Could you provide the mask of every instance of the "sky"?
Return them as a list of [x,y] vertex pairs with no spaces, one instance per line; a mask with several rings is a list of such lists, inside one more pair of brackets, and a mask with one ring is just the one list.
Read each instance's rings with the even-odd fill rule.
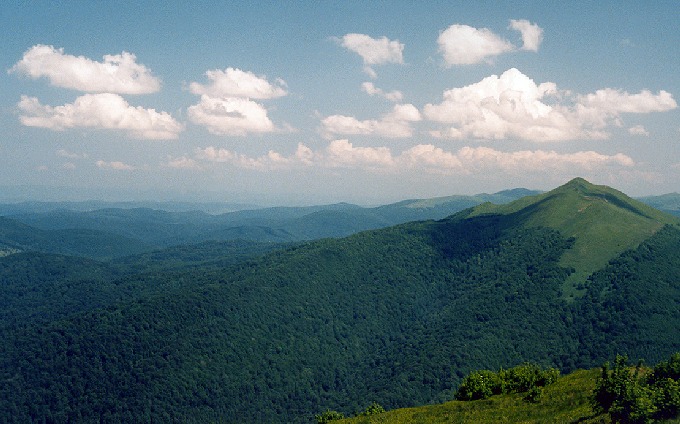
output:
[[206,2],[196,1],[95,2],[7,1],[0,3],[0,127],[0,200],[87,200],[226,201],[273,205],[301,205],[345,202],[374,206],[406,199],[495,192],[518,187],[548,191],[578,176],[638,196],[680,192],[680,20],[680,1],[479,2],[303,1]]

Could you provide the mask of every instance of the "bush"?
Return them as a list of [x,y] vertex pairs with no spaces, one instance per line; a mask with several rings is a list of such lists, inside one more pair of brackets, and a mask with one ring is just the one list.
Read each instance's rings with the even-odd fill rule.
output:
[[526,395],[523,399],[524,400],[531,403],[538,403],[540,400],[542,393],[542,387],[534,386],[528,391]]
[[680,379],[680,353],[674,353],[668,361],[662,361],[658,363],[655,367],[651,377],[649,382],[654,383],[658,381],[662,381],[667,379],[678,380]]
[[[507,393],[521,393],[550,384],[556,381],[560,374],[559,370],[552,368],[544,370],[540,366],[533,364],[527,363],[505,370],[501,370],[497,373],[487,370],[475,371],[464,378],[456,394],[456,399],[461,400],[473,400],[484,399],[496,394]],[[540,396],[540,389],[534,392],[533,396]]]
[[317,422],[317,424],[326,424],[332,421],[343,419],[345,418],[343,414],[339,412],[335,411],[328,410],[323,413],[319,415],[316,415],[315,418]]
[[495,394],[501,393],[501,382],[498,374],[488,370],[482,370],[473,372],[464,378],[456,394],[456,399],[469,401],[472,400],[485,399]]
[[375,402],[374,402],[366,408],[360,415],[361,416],[369,416],[378,414],[386,412],[385,411],[385,410],[382,406]]
[[680,364],[680,354],[674,354],[669,361],[660,362],[649,376],[644,376],[640,364],[634,368],[628,365],[626,356],[617,356],[612,369],[608,363],[603,364],[601,377],[597,381],[593,396],[593,409],[598,412],[609,413],[613,422],[628,423],[648,423],[654,420],[674,418],[678,416],[680,409],[680,384],[678,380]]

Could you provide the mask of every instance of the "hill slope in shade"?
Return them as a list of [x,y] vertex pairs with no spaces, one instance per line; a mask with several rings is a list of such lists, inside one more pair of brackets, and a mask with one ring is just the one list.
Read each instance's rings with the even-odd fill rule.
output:
[[526,227],[546,227],[556,229],[566,237],[574,237],[574,246],[563,254],[560,264],[575,270],[566,283],[564,289],[567,294],[574,295],[576,287],[585,283],[589,275],[605,266],[609,261],[628,249],[633,249],[665,225],[680,225],[680,220],[639,201],[633,199],[610,187],[594,185],[581,178],[577,178],[549,192],[520,199],[505,205],[498,206],[485,203],[475,208],[466,216],[475,216],[487,214],[497,214],[512,215]]

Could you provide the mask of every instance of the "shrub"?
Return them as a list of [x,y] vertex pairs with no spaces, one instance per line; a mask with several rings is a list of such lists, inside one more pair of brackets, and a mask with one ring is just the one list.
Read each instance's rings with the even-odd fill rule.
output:
[[668,361],[660,362],[648,377],[644,376],[640,364],[634,368],[628,365],[626,356],[617,356],[612,369],[607,362],[602,367],[602,375],[597,381],[592,400],[594,411],[609,413],[613,422],[628,423],[648,423],[654,420],[674,418],[678,416],[680,409],[680,382],[678,381],[680,365],[680,354],[674,354]]
[[[527,363],[505,370],[502,369],[497,373],[487,370],[475,371],[464,378],[456,394],[456,399],[461,400],[473,400],[484,399],[496,394],[507,393],[521,393],[553,383],[559,378],[559,370],[553,368],[549,368],[545,370],[534,364]],[[540,390],[535,390],[533,396],[540,396]]]
[[326,424],[332,421],[343,419],[345,418],[343,414],[339,412],[335,411],[328,410],[323,413],[315,416],[315,418],[317,422],[317,424]]
[[456,399],[461,400],[472,400],[485,399],[495,394],[501,393],[501,382],[498,374],[488,370],[482,370],[480,371],[474,371],[464,378],[456,394]]
[[366,408],[360,415],[361,416],[369,416],[378,414],[386,412],[385,411],[385,410],[382,406],[375,402],[374,402]]
[[540,400],[542,393],[542,387],[534,386],[528,391],[526,395],[523,399],[524,400],[531,403],[538,403]]

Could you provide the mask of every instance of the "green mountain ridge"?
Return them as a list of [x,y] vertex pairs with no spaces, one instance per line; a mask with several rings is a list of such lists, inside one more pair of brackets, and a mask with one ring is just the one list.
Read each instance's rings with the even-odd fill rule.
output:
[[575,241],[574,246],[563,254],[560,262],[562,266],[575,269],[564,285],[565,292],[571,296],[580,295],[574,288],[585,283],[589,275],[605,266],[609,261],[625,251],[636,247],[665,225],[680,226],[680,220],[639,201],[634,200],[621,192],[606,186],[594,185],[581,178],[576,178],[552,191],[534,196],[528,196],[504,205],[483,204],[474,208],[465,215],[469,217],[494,214],[513,215],[522,222],[525,227],[546,227],[556,229],[566,237],[573,237]]
[[[93,271],[86,274],[63,272],[70,280],[46,280],[37,275],[17,282],[25,293],[48,293],[57,309],[61,290],[32,290],[31,285],[46,281],[58,288],[65,287],[64,296],[78,296],[73,287],[88,287],[91,291],[71,312],[43,310],[38,316],[0,326],[0,401],[0,415],[10,422],[125,422],[136,421],[181,422],[312,422],[315,413],[330,409],[352,414],[374,400],[388,409],[449,401],[463,376],[474,370],[506,367],[527,361],[568,371],[597,366],[619,352],[656,361],[680,349],[678,305],[680,301],[680,230],[672,218],[649,209],[613,190],[574,180],[552,191],[502,206],[483,205],[443,219],[406,223],[387,228],[360,232],[349,237],[305,242],[267,253],[267,245],[250,245],[254,256],[230,259],[235,254],[219,243],[111,261],[112,270],[87,262]],[[565,302],[565,285],[580,268],[564,265],[565,256],[586,240],[601,241],[610,260],[590,274],[579,295]],[[30,266],[31,255],[0,258],[27,272],[53,272],[54,267]],[[13,297],[13,306],[19,309],[26,295]],[[46,263],[58,267],[67,262],[57,258]],[[116,302],[116,286],[127,292]],[[118,265],[128,271],[111,275]],[[622,235],[633,228],[637,238]],[[607,235],[604,242],[590,233]],[[201,257],[211,258],[203,267]],[[615,245],[621,239],[627,247]]]
[[[491,194],[482,194],[474,196],[452,196],[433,199],[411,200],[375,207],[363,207],[345,203],[300,207],[276,207],[256,209],[246,209],[214,215],[196,210],[180,211],[170,211],[139,207],[134,203],[126,207],[112,208],[110,204],[101,204],[103,208],[83,211],[80,203],[73,204],[73,209],[66,208],[67,204],[57,203],[52,209],[48,204],[0,205],[0,214],[5,214],[6,218],[32,226],[25,232],[50,231],[100,231],[131,239],[124,245],[145,244],[148,250],[181,244],[242,239],[263,242],[287,242],[332,237],[342,237],[361,231],[382,228],[410,221],[443,218],[451,214],[486,201],[504,203],[533,192],[522,189],[517,189]],[[46,244],[42,252],[62,253],[58,245]],[[117,256],[124,256],[126,252],[119,248]],[[139,249],[131,249],[127,254],[139,253]],[[94,208],[98,203],[94,202],[86,205]]]

